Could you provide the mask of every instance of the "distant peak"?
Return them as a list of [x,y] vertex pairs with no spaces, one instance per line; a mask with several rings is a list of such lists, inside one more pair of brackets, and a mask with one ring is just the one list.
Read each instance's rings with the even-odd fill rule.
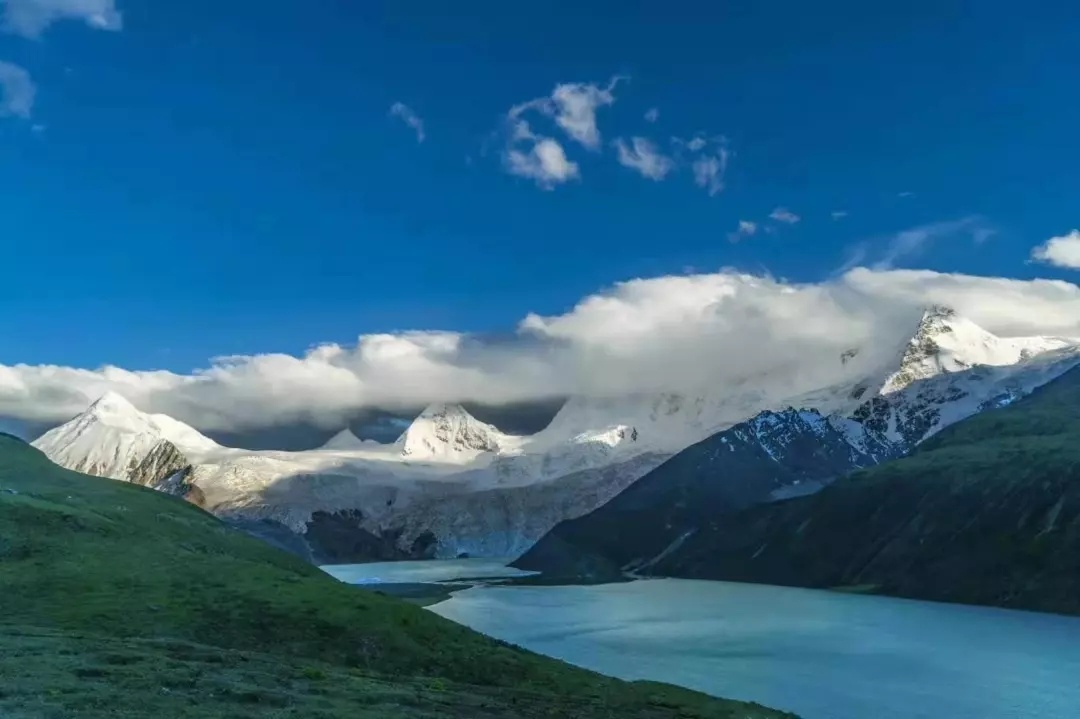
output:
[[498,452],[501,433],[494,427],[478,420],[458,404],[435,403],[429,406],[417,417],[396,442],[402,447],[402,454],[416,456],[431,456],[475,452]]
[[321,449],[343,450],[359,448],[365,445],[365,441],[360,439],[352,432],[350,428],[345,428],[335,435],[322,446]]

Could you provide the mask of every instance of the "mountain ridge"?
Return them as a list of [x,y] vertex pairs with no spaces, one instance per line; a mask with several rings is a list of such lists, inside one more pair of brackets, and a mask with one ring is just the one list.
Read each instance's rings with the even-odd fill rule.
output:
[[[712,388],[697,395],[675,392],[606,398],[572,397],[544,430],[529,436],[508,435],[473,417],[461,406],[438,404],[427,407],[391,445],[359,440],[346,429],[317,450],[298,452],[244,450],[219,446],[187,425],[162,415],[147,415],[112,396],[102,406],[120,406],[112,415],[93,408],[35,441],[58,464],[180,493],[221,516],[241,521],[268,522],[288,529],[300,537],[341,536],[340,531],[318,531],[315,525],[323,521],[393,541],[407,554],[422,546],[424,556],[493,555],[524,550],[562,520],[589,513],[681,450],[749,418],[790,406],[817,410],[865,454],[892,456],[897,445],[913,446],[946,425],[1000,402],[1008,402],[1062,372],[1075,358],[1076,347],[1056,338],[996,338],[944,308],[930,308],[888,365],[867,369],[865,353],[852,349],[835,360],[845,382],[822,390],[801,390],[795,378],[772,378],[763,389],[744,383],[734,387]],[[161,440],[169,440],[176,449],[159,476],[141,465]],[[897,373],[917,370],[930,376],[912,378],[903,388],[882,392]],[[314,551],[362,561],[339,548],[312,547]],[[787,398],[781,391],[800,390]]]
[[724,523],[708,529],[653,567],[661,575],[820,587],[859,586],[888,595],[1080,614],[1080,417],[1080,370],[1078,366],[1011,404],[984,412],[941,431],[908,457],[850,475],[815,496],[751,508],[726,517]]

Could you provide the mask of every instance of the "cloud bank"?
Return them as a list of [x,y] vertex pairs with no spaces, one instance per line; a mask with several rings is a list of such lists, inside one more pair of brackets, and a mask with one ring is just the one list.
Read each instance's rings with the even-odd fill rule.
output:
[[400,411],[434,401],[471,401],[493,404],[579,394],[602,396],[651,391],[691,391],[702,386],[745,381],[752,384],[783,373],[808,389],[836,381],[842,351],[859,345],[867,362],[888,358],[911,333],[923,307],[933,303],[949,305],[991,331],[1008,336],[1039,334],[1080,336],[1080,287],[1063,281],[1006,279],[920,271],[854,269],[824,282],[801,284],[728,270],[707,274],[631,280],[582,299],[572,310],[556,316],[527,315],[507,337],[492,338],[452,332],[419,331],[361,336],[355,345],[320,344],[301,356],[269,354],[217,358],[195,372],[137,371],[114,367],[87,369],[56,366],[0,365],[0,414],[30,422],[63,422],[107,390],[120,392],[144,410],[170,414],[205,430],[232,431],[300,421],[338,428],[357,411],[375,408]]

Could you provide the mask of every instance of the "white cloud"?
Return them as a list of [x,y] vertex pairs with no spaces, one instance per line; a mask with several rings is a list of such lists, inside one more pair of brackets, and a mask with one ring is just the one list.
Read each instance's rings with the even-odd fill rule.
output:
[[567,158],[564,148],[554,139],[543,137],[536,137],[531,147],[525,151],[513,148],[508,149],[504,156],[504,162],[508,173],[535,181],[538,186],[544,189],[551,189],[555,186],[580,177],[579,166]]
[[535,99],[512,107],[508,114],[511,121],[517,120],[530,110],[539,112],[554,119],[555,123],[570,137],[589,149],[596,150],[601,147],[601,134],[597,125],[596,113],[602,107],[612,105],[615,101],[614,90],[620,81],[628,79],[622,76],[614,76],[604,88],[594,83],[564,83],[556,85],[550,96]]
[[400,102],[396,102],[390,107],[389,114],[400,119],[416,133],[417,142],[422,143],[425,139],[424,122],[411,108]]
[[506,117],[507,131],[507,144],[502,153],[503,165],[509,173],[530,179],[543,189],[551,189],[557,185],[580,177],[580,170],[577,163],[569,159],[562,144],[551,137],[533,132],[527,118],[530,111],[549,117],[570,137],[590,149],[600,149],[601,135],[596,122],[596,112],[601,107],[612,104],[615,100],[613,92],[618,83],[625,78],[615,76],[603,88],[593,83],[565,83],[556,85],[551,95],[516,105],[509,110]]
[[629,145],[622,137],[612,142],[616,149],[619,163],[625,167],[635,170],[643,176],[656,181],[664,179],[675,167],[674,161],[669,157],[661,153],[653,143],[644,137],[633,137]]
[[728,234],[728,240],[734,243],[746,237],[750,237],[756,234],[758,230],[758,223],[746,220],[740,220],[736,230]]
[[831,211],[830,215],[833,220],[839,220],[848,217],[849,212],[844,210]]
[[769,218],[775,221],[791,225],[798,223],[802,218],[785,207],[777,207],[770,213]]
[[28,421],[59,422],[71,417],[106,390],[117,390],[147,411],[165,412],[207,430],[238,429],[309,420],[333,427],[361,408],[401,409],[435,401],[507,402],[580,393],[600,396],[644,391],[683,390],[748,380],[756,387],[767,374],[792,377],[799,387],[823,387],[837,379],[840,352],[861,345],[868,360],[883,360],[912,329],[922,308],[933,303],[949,305],[991,331],[1004,335],[1050,334],[1080,337],[1080,288],[1068,282],[1041,280],[1028,281],[920,271],[884,271],[856,268],[824,282],[800,284],[727,270],[714,273],[632,280],[587,297],[561,316],[525,316],[513,337],[495,342],[455,332],[413,332],[362,336],[354,346],[321,345],[300,356],[270,354],[221,358],[190,374],[134,371],[113,367],[91,370],[52,366],[0,366],[0,415]]
[[30,38],[36,38],[53,23],[63,20],[78,20],[95,29],[115,31],[122,29],[122,14],[117,10],[115,0],[0,0],[4,8],[4,26],[6,31]]
[[8,117],[12,116],[30,119],[36,95],[36,87],[28,72],[23,68],[14,64],[0,61],[0,117]]
[[1080,269],[1080,230],[1075,229],[1065,235],[1051,238],[1046,242],[1032,250],[1031,256],[1033,260],[1069,269]]
[[693,172],[695,184],[705,189],[710,197],[718,194],[724,190],[725,176],[729,158],[729,154],[727,148],[719,148],[716,155],[703,155],[694,160],[691,166]]
[[644,116],[645,121],[650,123],[654,123],[658,120],[659,116],[659,108],[653,107],[646,111]]
[[[680,137],[672,137],[671,141],[676,150],[676,157],[680,165],[688,161],[696,185],[704,189],[711,196],[715,196],[725,189],[726,174],[731,155],[726,137],[722,135],[708,136],[698,134],[688,140]],[[684,157],[686,153],[692,156],[688,159]],[[707,150],[711,144],[712,148]]]

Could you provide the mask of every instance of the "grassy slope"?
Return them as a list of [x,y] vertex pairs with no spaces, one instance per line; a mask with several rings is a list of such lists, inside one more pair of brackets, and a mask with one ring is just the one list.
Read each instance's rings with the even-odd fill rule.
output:
[[195,507],[151,490],[61,470],[30,446],[0,436],[0,715],[7,717],[488,717],[772,717],[781,715],[756,706],[717,700],[657,683],[620,683],[489,639],[404,602],[343,585],[301,561],[231,529]]
[[822,587],[857,586],[893,595],[1080,614],[1080,369],[1075,369],[1011,406],[986,412],[949,427],[926,442],[910,457],[856,473],[816,495],[748,510],[698,534],[656,571],[673,575]]

